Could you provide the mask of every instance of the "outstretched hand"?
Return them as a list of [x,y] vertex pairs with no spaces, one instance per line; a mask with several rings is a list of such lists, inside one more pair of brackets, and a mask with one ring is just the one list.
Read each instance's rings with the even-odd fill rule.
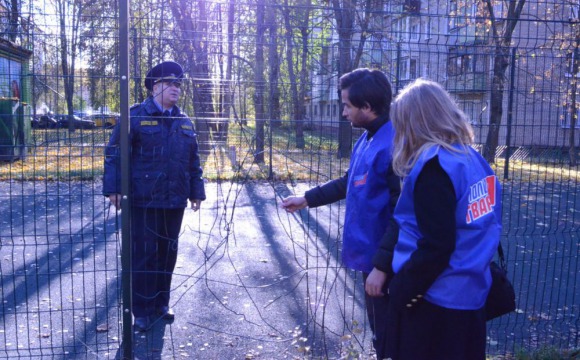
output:
[[296,211],[304,208],[308,206],[308,205],[307,201],[305,197],[290,196],[290,197],[285,198],[282,200],[281,207],[288,212],[292,213]]

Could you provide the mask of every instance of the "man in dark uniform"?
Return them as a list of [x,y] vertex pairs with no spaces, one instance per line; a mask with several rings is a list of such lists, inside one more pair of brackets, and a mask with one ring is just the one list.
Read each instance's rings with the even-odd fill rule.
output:
[[[153,320],[160,318],[173,319],[175,314],[169,306],[172,274],[176,264],[179,234],[185,209],[189,198],[192,210],[197,211],[205,198],[204,183],[193,122],[176,105],[180,95],[183,72],[181,65],[171,61],[166,61],[152,68],[146,76],[145,86],[151,94],[143,103],[133,106],[130,111],[130,126],[132,197],[131,201],[132,267],[132,303],[135,330],[144,331],[149,329]],[[120,127],[118,122],[114,129],[105,153],[103,193],[118,210],[121,206],[120,151],[119,147]]]

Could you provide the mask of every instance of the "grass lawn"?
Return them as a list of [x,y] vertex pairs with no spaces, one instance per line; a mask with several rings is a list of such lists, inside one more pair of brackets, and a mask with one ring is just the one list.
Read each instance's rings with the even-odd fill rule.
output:
[[[295,133],[290,128],[280,128],[275,130],[271,137],[264,139],[263,163],[254,162],[256,150],[253,127],[231,125],[227,142],[209,143],[209,151],[201,154],[204,176],[210,180],[269,179],[270,171],[274,180],[323,182],[342,175],[348,167],[349,158],[338,159],[336,155],[338,147],[336,137],[328,133],[305,131],[305,149],[297,149]],[[70,136],[66,130],[33,130],[32,137],[33,145],[29,146],[28,157],[24,160],[0,163],[0,180],[95,180],[102,176],[103,167],[104,147],[110,135],[110,129],[78,130]],[[533,158],[513,160],[509,162],[508,180],[504,179],[505,159],[499,158],[493,166],[502,181],[547,181],[551,182],[578,181],[580,172],[578,167],[572,168],[566,163],[566,159],[542,159],[538,161]]]

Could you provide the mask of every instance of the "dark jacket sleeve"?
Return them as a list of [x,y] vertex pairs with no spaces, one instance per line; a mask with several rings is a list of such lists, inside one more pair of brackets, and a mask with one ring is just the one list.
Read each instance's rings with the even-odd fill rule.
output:
[[333,203],[346,198],[346,194],[348,181],[348,170],[343,177],[328,182],[320,186],[315,187],[309,190],[304,194],[308,204],[308,207],[312,208]]
[[121,194],[121,175],[120,152],[120,148],[119,144],[120,140],[120,122],[117,122],[114,128],[108,144],[105,149],[104,169],[103,180],[103,195],[107,196],[113,194]]
[[391,217],[388,221],[386,232],[380,242],[379,247],[373,258],[373,266],[379,270],[391,275],[393,275],[392,264],[394,248],[398,239],[399,226],[392,216],[401,191],[400,182],[400,178],[395,174],[391,165],[390,165],[387,172],[387,184],[390,196],[389,201],[389,205]]
[[441,273],[448,267],[450,258],[455,249],[456,237],[456,229],[455,214],[457,203],[454,187],[448,175],[442,168],[437,156],[426,163],[417,180],[413,192],[413,198],[418,226],[423,238],[418,240],[417,248],[412,254],[409,260],[393,278],[389,287],[390,298],[394,307],[399,310],[412,303],[413,299],[418,299],[422,297]]

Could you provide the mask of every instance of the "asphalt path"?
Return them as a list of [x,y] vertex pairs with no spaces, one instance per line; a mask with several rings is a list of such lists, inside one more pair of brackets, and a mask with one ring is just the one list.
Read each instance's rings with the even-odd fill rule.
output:
[[[208,198],[199,212],[186,210],[179,246],[179,255],[172,286],[171,302],[177,317],[171,322],[159,319],[148,333],[134,333],[134,353],[137,359],[278,359],[311,358],[337,359],[349,352],[361,355],[362,360],[372,358],[371,334],[366,321],[361,276],[340,267],[340,243],[344,202],[289,215],[278,207],[281,198],[293,193],[301,194],[313,184],[248,182],[244,183],[207,183]],[[120,216],[101,195],[99,182],[37,182],[0,182],[0,260],[2,304],[0,308],[0,358],[112,359],[121,357],[123,345],[121,306],[121,251]],[[518,311],[488,324],[488,353],[499,354],[550,345],[560,348],[578,347],[580,288],[578,230],[580,226],[580,201],[570,183],[506,184],[504,198],[504,247],[508,256],[508,267],[518,295]]]

